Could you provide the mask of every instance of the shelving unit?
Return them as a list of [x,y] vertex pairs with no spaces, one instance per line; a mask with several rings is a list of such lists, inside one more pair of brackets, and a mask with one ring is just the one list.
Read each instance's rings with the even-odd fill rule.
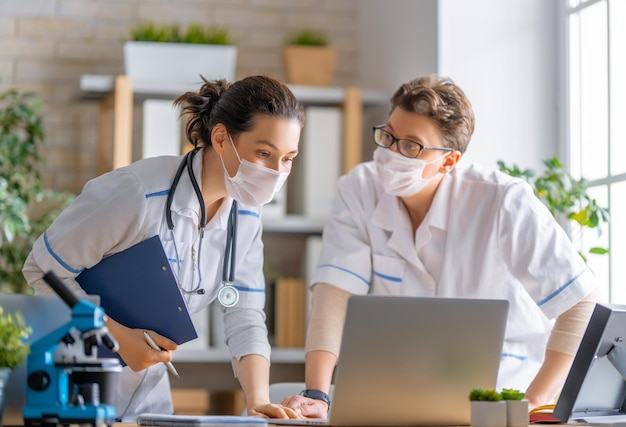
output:
[[[99,101],[98,158],[98,174],[132,163],[133,107],[135,103],[148,99],[173,99],[184,92],[198,89],[189,85],[173,84],[150,85],[137,82],[133,84],[127,76],[95,75],[83,75],[80,82],[83,99],[93,99]],[[342,139],[342,169],[344,174],[361,161],[363,110],[368,105],[385,105],[389,98],[380,92],[352,87],[314,87],[290,85],[290,88],[298,100],[305,106],[332,106],[341,108],[343,120]],[[302,215],[287,215],[280,218],[262,218],[267,248],[283,247],[291,245],[286,263],[297,264],[296,259],[302,257],[304,239],[311,235],[321,235],[325,220],[309,218]],[[182,363],[207,363],[211,364],[229,362],[230,356],[227,349],[223,347],[205,350],[183,349],[175,353],[174,361]],[[304,363],[304,350],[291,348],[272,348],[272,363],[293,365]],[[271,243],[270,239],[275,239],[278,243]]]

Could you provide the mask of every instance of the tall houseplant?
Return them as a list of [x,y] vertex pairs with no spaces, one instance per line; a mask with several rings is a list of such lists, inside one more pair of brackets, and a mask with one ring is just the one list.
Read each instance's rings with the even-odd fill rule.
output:
[[0,291],[22,293],[29,290],[21,271],[24,262],[35,240],[47,227],[56,215],[71,202],[73,196],[69,193],[43,189],[38,169],[42,161],[39,150],[45,136],[40,112],[43,106],[35,94],[10,89],[0,94],[0,286]]
[[295,84],[321,86],[329,86],[333,82],[336,68],[337,58],[337,49],[329,46],[328,38],[324,32],[308,28],[289,34],[285,39],[285,47],[283,51],[283,62],[285,77],[287,83]]
[[124,58],[125,72],[133,82],[160,84],[193,84],[201,82],[200,75],[208,79],[222,78],[231,81],[235,78],[237,59],[237,47],[231,33],[226,27],[214,26],[204,26],[198,23],[193,23],[184,28],[171,24],[156,24],[152,22],[142,22],[131,28],[129,41],[124,44]]
[[[585,228],[596,229],[600,232],[604,223],[608,223],[610,217],[607,209],[598,205],[595,199],[588,194],[588,181],[584,178],[576,179],[570,175],[556,157],[543,160],[546,170],[539,176],[531,169],[521,169],[516,165],[508,166],[502,161],[498,161],[498,166],[500,170],[512,176],[521,178],[527,181],[533,189],[535,194],[546,206],[558,222],[568,233],[571,239],[575,240],[575,234]],[[600,247],[592,247],[588,252],[592,254],[606,254],[608,249]],[[586,255],[580,254],[586,261]]]

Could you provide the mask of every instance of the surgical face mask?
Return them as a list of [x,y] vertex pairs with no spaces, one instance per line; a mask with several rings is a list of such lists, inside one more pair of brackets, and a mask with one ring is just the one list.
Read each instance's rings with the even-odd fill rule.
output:
[[374,151],[374,160],[385,192],[398,197],[409,197],[419,192],[429,183],[432,178],[425,180],[422,176],[424,170],[427,165],[441,160],[450,153],[447,153],[440,157],[430,161],[408,158],[387,148],[379,147]]
[[248,161],[240,157],[230,135],[228,135],[231,144],[240,163],[235,176],[230,177],[226,169],[222,156],[220,158],[224,171],[225,185],[229,196],[241,203],[251,206],[261,206],[271,201],[276,193],[281,189],[289,174],[288,172],[280,172]]

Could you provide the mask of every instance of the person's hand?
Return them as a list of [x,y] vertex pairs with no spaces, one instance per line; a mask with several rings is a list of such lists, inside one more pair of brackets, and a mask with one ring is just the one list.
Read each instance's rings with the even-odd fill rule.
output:
[[328,408],[326,403],[320,400],[303,397],[303,396],[296,395],[294,396],[289,396],[283,399],[281,405],[293,409],[302,415],[307,418],[327,418]]
[[146,330],[154,340],[164,351],[157,351],[151,348],[146,341],[143,333],[144,329],[132,329],[120,324],[109,318],[105,321],[107,327],[113,336],[118,341],[119,347],[119,354],[126,364],[134,371],[140,371],[160,362],[167,362],[172,360],[172,351],[177,349],[178,345],[174,342],[166,338],[151,330]]
[[297,410],[280,405],[268,403],[256,406],[252,408],[248,409],[247,414],[252,416],[259,415],[268,418],[297,419],[305,418],[296,411]]

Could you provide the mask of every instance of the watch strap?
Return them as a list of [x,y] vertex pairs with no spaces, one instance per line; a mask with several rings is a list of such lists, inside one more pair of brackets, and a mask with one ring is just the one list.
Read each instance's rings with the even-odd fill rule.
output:
[[326,403],[329,408],[330,408],[331,401],[329,395],[326,393],[320,390],[316,389],[305,389],[300,392],[301,396],[317,400],[320,400]]

